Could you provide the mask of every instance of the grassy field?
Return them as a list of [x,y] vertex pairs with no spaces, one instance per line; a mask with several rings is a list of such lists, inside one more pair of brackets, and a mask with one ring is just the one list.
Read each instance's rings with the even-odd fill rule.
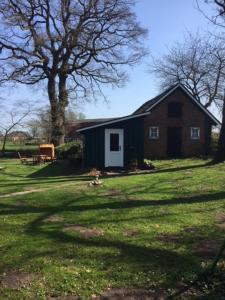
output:
[[[0,299],[78,299],[98,299],[99,295],[106,295],[101,299],[110,299],[116,293],[125,299],[124,294],[129,293],[138,299],[147,293],[155,299],[161,294],[165,297],[176,292],[196,278],[211,262],[224,238],[225,226],[225,164],[210,166],[207,161],[191,159],[184,160],[155,161],[156,170],[148,174],[141,174],[104,178],[103,187],[89,187],[90,177],[78,175],[69,163],[61,162],[50,165],[35,166],[21,165],[18,160],[0,160],[0,166],[6,166],[5,170],[0,172]],[[218,275],[212,281],[179,295],[174,299],[224,299],[224,279]],[[225,271],[225,261],[221,260],[219,269]]]
[[[18,144],[10,142],[7,142],[6,145],[6,151],[15,151],[22,150],[26,151],[33,150],[38,150],[38,145],[34,145]],[[0,141],[0,149],[2,149],[2,144]]]
[[[39,152],[39,146],[37,145],[31,145],[19,144],[15,144],[11,142],[7,142],[6,144],[5,151],[4,155],[7,157],[18,157],[18,152],[20,152],[22,154],[26,154],[30,155],[35,154]],[[2,144],[0,141],[0,153],[2,149]]]

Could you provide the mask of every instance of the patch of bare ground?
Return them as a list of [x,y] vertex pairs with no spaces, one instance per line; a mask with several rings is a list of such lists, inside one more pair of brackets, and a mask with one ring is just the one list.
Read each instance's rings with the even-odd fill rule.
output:
[[[211,258],[215,257],[215,256],[219,250],[221,246],[221,242],[220,244],[218,241],[210,239],[202,239],[194,246],[194,250],[193,248],[195,254],[204,258]],[[225,258],[225,254],[224,252],[224,256]]]
[[186,175],[192,175],[193,173],[193,171],[189,170],[183,173]]
[[23,201],[17,201],[15,204],[15,206],[22,207],[28,205]]
[[124,231],[123,235],[126,237],[131,237],[138,236],[139,235],[139,231],[137,230],[127,230],[125,231]]
[[157,239],[161,242],[165,243],[169,243],[167,242],[177,244],[181,242],[181,238],[182,239],[180,235],[172,234],[163,234],[165,235],[160,235]]
[[54,215],[56,216],[51,216],[46,219],[47,222],[54,222],[52,223],[57,222],[63,222],[64,220],[65,219],[61,216],[58,216]]
[[109,190],[105,193],[104,192],[103,196],[107,196],[111,197],[120,196],[122,194],[121,190],[111,189]]
[[54,295],[52,298],[52,296],[46,299],[51,300],[78,300],[79,298],[79,297],[71,295],[67,295],[69,296],[58,296],[54,297]]
[[183,232],[188,233],[195,233],[199,230],[194,226],[187,226],[189,227],[185,227],[183,228]]
[[30,194],[32,193],[45,191],[47,189],[32,189],[28,190],[19,192],[15,192],[13,193],[0,195],[0,198],[9,198],[7,197],[17,196]]
[[161,289],[159,289],[155,291],[145,289],[125,288],[113,288],[106,291],[105,291],[98,297],[93,297],[90,299],[105,300],[163,300],[167,298],[165,291]]
[[125,200],[128,201],[141,201],[145,200],[143,199],[139,196],[131,196],[133,197],[129,196],[125,196]]
[[218,212],[215,217],[217,227],[224,229],[225,229],[225,213],[223,212]]
[[218,222],[225,222],[225,213],[223,212],[218,212],[215,217],[215,220]]
[[36,274],[28,273],[17,271],[10,271],[5,273],[0,276],[0,288],[7,288],[15,290],[19,290],[28,286],[32,284],[32,283],[36,278],[37,275]]
[[66,224],[64,227],[63,231],[71,231],[78,232],[82,237],[86,238],[99,237],[104,235],[104,232],[101,230],[94,228],[88,228],[78,224]]
[[175,290],[177,291],[172,299],[196,299],[196,297],[200,297],[204,296],[204,293],[196,287],[192,285],[188,285],[188,284],[182,282],[178,282],[178,283]]

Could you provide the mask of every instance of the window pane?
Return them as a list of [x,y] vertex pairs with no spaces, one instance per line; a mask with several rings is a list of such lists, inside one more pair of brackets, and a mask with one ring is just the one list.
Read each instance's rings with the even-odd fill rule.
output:
[[200,128],[196,127],[197,128],[191,128],[191,138],[194,139],[200,139]]
[[119,151],[119,134],[117,133],[111,133],[110,136],[110,151]]
[[151,139],[158,139],[159,137],[159,127],[150,127],[150,130],[149,135]]

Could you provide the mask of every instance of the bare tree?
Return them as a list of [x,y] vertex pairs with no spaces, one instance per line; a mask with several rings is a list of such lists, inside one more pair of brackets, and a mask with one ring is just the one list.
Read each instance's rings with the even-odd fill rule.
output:
[[150,71],[154,73],[159,79],[161,84],[164,88],[181,82],[191,93],[197,100],[202,102],[207,108],[214,102],[220,106],[223,99],[223,91],[225,76],[225,47],[223,43],[215,38],[211,35],[206,35],[202,36],[198,34],[194,35],[187,33],[184,38],[184,41],[177,43],[168,50],[168,53],[159,58],[153,58],[150,68]]
[[[50,108],[51,107],[48,106],[37,109],[36,110],[35,117],[31,119],[27,122],[27,127],[29,132],[33,139],[34,138],[39,138],[45,140],[46,142],[50,142],[51,138],[51,115]],[[67,108],[65,112],[65,125],[71,124],[72,123],[80,119],[85,119],[85,115],[84,114],[80,112],[76,112],[71,108]]]
[[46,82],[51,109],[52,129],[52,140],[55,145],[63,143],[65,131],[65,109],[68,105],[71,93],[76,97],[84,96],[87,100],[97,92],[101,92],[101,84],[108,84],[117,86],[127,79],[126,67],[136,64],[147,53],[140,42],[147,32],[140,26],[132,9],[135,0],[80,0],[76,1],[66,0],[1,0],[0,7],[0,79],[2,83],[10,81],[24,84],[33,85],[43,81]]
[[[201,5],[200,5],[198,0],[196,0],[199,9],[206,18],[212,22],[215,26],[216,32],[215,34],[216,38],[224,44],[225,40],[225,0],[205,0],[204,2],[209,5],[211,6],[214,11],[214,13],[210,16],[207,15]],[[225,161],[225,78],[223,81],[224,92],[223,92],[222,113],[222,122],[219,139],[217,151],[215,157],[215,162],[220,162]]]
[[24,126],[24,123],[23,123],[25,120],[31,113],[30,107],[26,106],[27,107],[20,107],[19,109],[14,106],[12,108],[8,110],[2,111],[1,123],[0,128],[2,129],[3,137],[3,142],[1,151],[3,155],[5,152],[6,142],[9,134],[10,134],[13,129]]

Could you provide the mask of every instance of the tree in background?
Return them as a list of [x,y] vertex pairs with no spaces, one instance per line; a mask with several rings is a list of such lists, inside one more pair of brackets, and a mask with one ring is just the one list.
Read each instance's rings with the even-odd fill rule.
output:
[[183,42],[179,42],[172,46],[165,55],[159,58],[153,58],[150,67],[150,72],[153,72],[160,81],[161,87],[166,88],[178,83],[182,83],[198,101],[201,101],[208,108],[213,102],[221,107],[221,101],[223,101],[223,94],[225,75],[225,45],[210,34],[204,35],[198,35],[200,34],[193,35],[188,32],[185,36]]
[[[48,144],[51,140],[51,132],[52,134],[51,125],[51,116],[50,107],[44,107],[46,108],[41,108],[37,110],[36,115],[34,118],[30,119],[27,123],[27,127],[30,134],[33,139],[45,140]],[[85,115],[84,114],[80,112],[76,112],[71,108],[67,108],[65,112],[65,125],[70,124],[76,121],[81,119],[85,119]]]
[[[219,33],[216,32],[216,38],[224,44],[225,44],[225,0],[210,0],[206,1],[205,2],[209,5],[211,5],[215,12],[214,16],[209,17],[203,12],[198,4],[199,9],[200,9],[205,16],[215,25],[216,29],[219,29]],[[224,87],[223,97],[222,118],[222,122],[219,139],[217,151],[215,157],[215,162],[220,162],[225,161],[225,81],[224,79],[223,89]],[[225,244],[224,242],[224,246],[225,248]]]
[[64,142],[65,128],[65,110],[69,103],[69,95],[76,98],[83,97],[88,100],[97,93],[102,92],[101,88],[102,84],[109,84],[113,86],[119,86],[128,78],[124,66],[131,66],[137,63],[146,53],[141,42],[146,33],[136,20],[136,16],[132,8],[135,0],[81,0],[77,1],[65,0],[1,0],[0,9],[0,82],[5,83],[10,81],[29,85],[33,85],[44,81],[46,83],[50,105],[52,130],[51,137],[54,144],[58,145]]
[[31,111],[30,107],[26,105],[21,105],[18,109],[18,105],[14,105],[11,109],[5,110],[4,111],[1,107],[1,123],[0,128],[2,129],[3,139],[1,151],[3,155],[5,152],[6,142],[9,135],[12,131],[13,130],[19,127],[24,127],[26,118],[30,116],[31,112]]
[[66,122],[64,123],[69,124],[70,124],[77,121],[78,120],[82,120],[86,118],[85,114],[81,112],[76,112],[70,108],[68,108],[65,113],[65,118]]
[[163,56],[161,58],[153,59],[150,69],[159,79],[162,86],[167,87],[173,84],[182,83],[190,92],[194,97],[203,103],[207,109],[213,103],[218,107],[222,115],[222,123],[218,145],[214,160],[216,162],[220,162],[225,160],[225,95],[224,91],[225,87],[225,45],[221,39],[217,37],[208,34],[203,36],[198,35],[194,36],[189,33],[186,37],[183,43],[177,43]]

